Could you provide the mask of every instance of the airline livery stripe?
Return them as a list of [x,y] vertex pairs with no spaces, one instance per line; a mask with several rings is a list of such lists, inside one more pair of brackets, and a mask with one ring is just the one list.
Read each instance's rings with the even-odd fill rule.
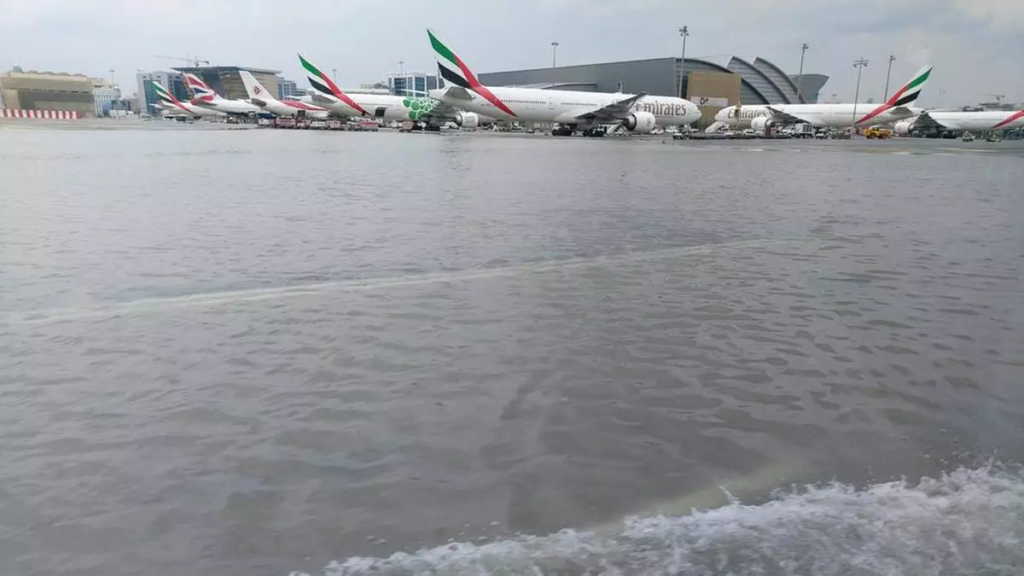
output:
[[995,125],[992,129],[996,129],[1009,124],[1017,120],[1017,119],[1024,118],[1024,110],[1018,111],[1010,116],[1006,119]]
[[487,88],[477,83],[471,88],[476,92],[489,101],[498,108],[514,118],[518,116],[502,101],[498,98]]
[[930,68],[923,73],[913,79],[894,94],[890,99],[888,103],[896,105],[895,102],[903,97],[905,93],[915,88],[919,88],[930,76],[931,70]]
[[893,106],[900,106],[912,103],[917,100],[918,94],[916,93],[910,94],[893,103]]
[[434,36],[432,32],[428,30],[428,35],[432,46],[437,53],[449,61],[457,66],[459,65],[457,58],[449,49]]
[[310,73],[316,76],[320,76],[321,75],[320,71],[313,66],[300,55],[299,56],[300,62],[303,67]]
[[331,92],[329,88],[323,84],[316,78],[312,76],[308,76],[307,79],[313,88],[326,94],[330,94]]
[[[498,98],[487,88],[482,86],[465,63],[456,55],[435,37],[433,33],[428,29],[428,34],[431,44],[438,56],[439,69],[443,78],[448,81],[461,87],[473,90],[500,110],[512,117],[518,117],[505,103]],[[454,64],[458,70],[451,69],[448,63]],[[461,74],[461,78],[457,77]]]
[[469,83],[461,76],[444,66],[439,66],[439,70],[443,79],[449,82],[463,88],[470,88]]
[[883,104],[868,114],[864,116],[856,122],[858,124],[863,123],[875,117],[892,108],[893,106],[889,104]]
[[[309,62],[299,53],[300,62],[309,74],[321,80],[321,88],[317,88],[326,94],[333,95],[350,107],[366,117],[370,114],[353,100],[348,95],[341,91],[329,77]],[[312,76],[307,78],[312,82],[313,80]]]
[[907,90],[917,87],[924,83],[930,76],[931,70],[929,69],[923,74],[912,80],[904,89]]

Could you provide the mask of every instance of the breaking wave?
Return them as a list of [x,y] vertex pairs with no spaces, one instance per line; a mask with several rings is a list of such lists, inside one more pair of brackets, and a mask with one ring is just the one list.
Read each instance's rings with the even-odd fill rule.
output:
[[639,575],[783,575],[800,574],[830,576],[982,574],[989,576],[1019,574],[1024,567],[1024,472],[1018,467],[992,465],[977,469],[964,469],[914,483],[899,481],[875,484],[860,489],[841,483],[808,486],[774,494],[771,500],[759,505],[746,505],[736,501],[726,506],[678,517],[654,516],[629,518],[617,534],[601,534],[599,530],[565,530],[549,536],[522,536],[486,544],[459,542],[411,553],[398,553],[386,558],[355,557],[326,566],[324,576],[503,575],[614,576]]

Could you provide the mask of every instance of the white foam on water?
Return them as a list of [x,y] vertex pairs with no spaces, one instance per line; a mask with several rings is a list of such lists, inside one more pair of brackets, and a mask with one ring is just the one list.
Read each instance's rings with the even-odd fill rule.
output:
[[355,557],[327,566],[325,576],[502,575],[731,575],[758,576],[804,574],[822,576],[978,574],[995,575],[1021,574],[1024,569],[1024,472],[1017,468],[992,465],[978,469],[960,469],[935,479],[926,478],[915,484],[901,481],[874,484],[861,489],[838,483],[810,486],[777,494],[770,500],[757,506],[735,502],[719,508],[693,512],[684,516],[652,516],[627,518],[620,533],[605,536],[592,531],[566,530],[549,536],[526,536],[485,544],[460,542],[412,553],[398,553],[386,558]]
[[765,247],[783,243],[783,241],[758,239],[710,244],[604,256],[575,258],[497,267],[481,267],[452,272],[428,273],[386,278],[334,281],[294,286],[232,290],[169,297],[147,298],[127,302],[89,307],[44,309],[27,312],[16,312],[0,318],[9,322],[31,324],[145,313],[175,308],[189,308],[320,295],[338,292],[371,291],[447,282],[453,283],[598,266],[612,266],[627,262],[664,259],[754,245]]

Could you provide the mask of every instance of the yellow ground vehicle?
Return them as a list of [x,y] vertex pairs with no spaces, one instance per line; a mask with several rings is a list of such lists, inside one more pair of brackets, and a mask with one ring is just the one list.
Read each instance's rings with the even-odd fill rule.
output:
[[869,139],[890,139],[893,133],[889,130],[875,127],[871,127],[863,131],[864,136]]

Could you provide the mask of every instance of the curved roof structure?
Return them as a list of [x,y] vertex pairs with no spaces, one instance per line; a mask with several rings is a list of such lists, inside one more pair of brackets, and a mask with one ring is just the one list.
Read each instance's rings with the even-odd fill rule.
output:
[[809,103],[814,103],[818,102],[821,90],[830,77],[822,74],[812,73],[804,73],[801,78],[794,74],[790,76],[794,83],[798,82],[802,83],[801,92],[805,100]]
[[686,70],[700,69],[731,72],[741,76],[741,102],[752,104],[780,104],[807,103],[816,101],[817,95],[829,77],[821,74],[805,73],[802,80],[804,86],[802,92],[798,87],[794,75],[788,75],[772,62],[760,57],[751,59],[735,56],[723,58],[725,65],[706,59],[686,59]]
[[[740,100],[742,104],[787,104],[813,101],[809,98],[817,94],[827,77],[817,74],[807,73],[803,75],[804,91],[798,90],[795,80],[770,61],[760,57],[748,58],[732,56],[703,58],[687,58],[684,67],[678,57],[563,66],[556,68],[544,68],[479,74],[479,80],[486,85],[530,87],[553,89],[612,92],[620,89],[624,92],[643,92],[660,95],[679,94],[680,70],[689,72],[698,70],[736,74],[740,76]],[[816,82],[814,91],[809,89],[812,78]]]
[[[740,73],[741,78],[740,97],[742,102],[754,104],[765,104],[770,103],[768,99],[750,80]],[[705,70],[718,72],[737,73],[738,72],[720,64],[704,59],[694,59],[686,58],[686,71],[701,70]]]
[[762,103],[768,104],[791,103],[778,85],[747,60],[735,56],[730,59],[728,66],[729,70],[741,76],[745,82],[749,83],[761,96]]
[[806,103],[806,101],[800,97],[797,86],[793,80],[779,68],[770,62],[758,56],[753,62],[754,67],[765,77],[771,81],[779,91],[783,93],[786,99],[791,103]]

